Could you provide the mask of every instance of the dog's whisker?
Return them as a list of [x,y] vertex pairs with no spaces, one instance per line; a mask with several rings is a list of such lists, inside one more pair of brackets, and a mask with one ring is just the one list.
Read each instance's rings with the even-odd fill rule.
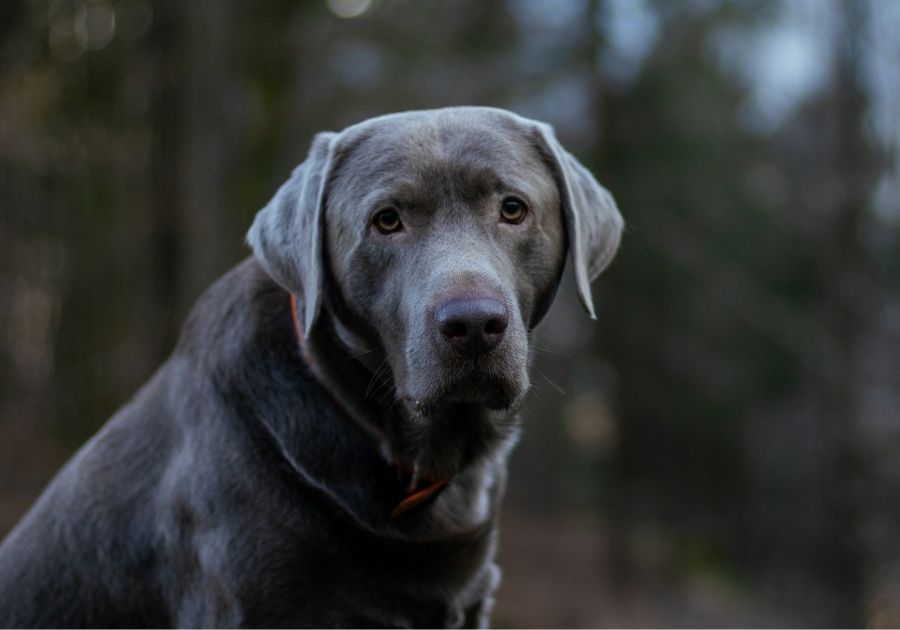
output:
[[375,384],[383,367],[386,369],[388,360],[386,356],[373,373],[371,378],[367,386],[364,394],[364,398],[367,399],[372,391],[372,388]]
[[568,395],[566,391],[562,387],[556,383],[551,379],[540,369],[536,368],[537,371],[541,377],[545,380],[559,393],[564,396]]
[[377,375],[378,383],[370,390],[372,395],[379,396],[385,392],[385,388],[393,389],[394,382],[388,366]]
[[[532,339],[530,343],[537,348],[547,352],[563,356],[573,362],[575,359],[571,352],[564,348],[554,348],[552,349]],[[555,340],[549,334],[540,333],[536,330],[532,330],[533,335],[541,338],[541,340],[553,344]]]
[[[546,404],[544,400],[540,394],[536,389],[532,389],[531,392],[541,405],[542,408],[546,408]],[[523,404],[528,410],[527,402],[523,399]]]
[[388,388],[387,390],[383,392],[379,397],[378,395],[377,404],[382,404],[387,398],[393,394],[393,388]]
[[374,348],[368,349],[355,354],[349,356],[350,359],[355,359],[368,354],[384,349],[384,346],[379,346]]

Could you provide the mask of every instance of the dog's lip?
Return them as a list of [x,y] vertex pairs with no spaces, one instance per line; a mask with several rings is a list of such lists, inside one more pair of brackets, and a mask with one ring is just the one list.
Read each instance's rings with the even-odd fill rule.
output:
[[422,418],[436,415],[451,406],[479,406],[492,411],[505,411],[517,409],[528,389],[529,381],[527,376],[520,378],[514,375],[505,375],[489,369],[482,365],[475,369],[463,370],[448,369],[440,370],[441,378],[436,378],[434,372],[429,379],[411,379],[405,378],[398,384],[396,399],[400,400],[411,414]]
[[434,416],[452,406],[481,406],[491,411],[515,413],[518,409],[524,397],[524,392],[514,394],[507,392],[487,392],[481,395],[456,395],[452,393],[425,398],[421,398],[413,396],[403,396],[399,399],[419,418],[426,418]]

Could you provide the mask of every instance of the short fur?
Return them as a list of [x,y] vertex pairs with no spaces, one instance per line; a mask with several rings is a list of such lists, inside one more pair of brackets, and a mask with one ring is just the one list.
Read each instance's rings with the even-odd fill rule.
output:
[[[314,139],[309,156],[257,217],[247,237],[255,253],[213,285],[193,308],[174,353],[152,378],[60,472],[27,515],[0,545],[0,626],[484,626],[500,574],[493,562],[507,457],[518,435],[517,407],[528,389],[529,335],[551,303],[569,249],[581,302],[594,315],[588,284],[612,258],[623,224],[611,196],[557,142],[548,126],[491,108],[453,108],[380,117]],[[487,294],[507,307],[511,320],[500,344],[477,358],[456,355],[437,331],[432,313],[442,299]],[[449,481],[437,496],[397,517],[390,514],[417,479]],[[382,235],[371,226],[374,213],[387,206],[398,209],[405,228],[396,234]],[[529,212],[520,226],[499,222],[499,207],[509,194],[525,200]],[[290,307],[290,293],[298,296],[303,353]]]

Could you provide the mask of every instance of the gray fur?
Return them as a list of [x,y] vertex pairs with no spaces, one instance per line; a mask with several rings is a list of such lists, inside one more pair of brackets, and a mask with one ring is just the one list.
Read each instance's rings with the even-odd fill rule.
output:
[[267,206],[259,212],[247,235],[248,242],[269,274],[285,288],[304,297],[304,328],[309,331],[316,318],[321,301],[322,279],[322,244],[325,186],[329,177],[332,159],[332,148],[336,134],[324,132],[314,138],[306,161],[296,168],[290,179],[279,190]]
[[569,248],[574,270],[576,288],[580,302],[592,319],[596,319],[589,283],[599,276],[612,259],[617,250],[623,227],[623,221],[612,196],[573,156],[563,149],[556,139],[552,128],[545,124],[539,124],[543,140],[554,157],[560,183],[566,220]]
[[[486,108],[455,108],[378,117],[334,134],[318,134],[306,160],[257,217],[247,237],[256,254],[215,283],[194,307],[173,355],[156,374],[59,473],[29,513],[0,546],[0,626],[485,626],[500,573],[493,561],[507,458],[520,430],[515,411],[528,388],[529,336],[554,297],[569,243],[581,301],[593,315],[588,283],[608,263],[618,242],[621,220],[610,196],[557,142],[548,127],[504,111]],[[477,359],[453,352],[435,326],[433,313],[443,299],[487,295],[506,306],[510,320],[500,343]],[[397,517],[389,515],[416,478],[450,480],[437,497]],[[385,206],[397,207],[406,227],[396,234],[382,235],[372,228],[372,214]],[[499,221],[499,204],[511,193],[527,202],[528,215],[518,226]],[[307,355],[301,356],[291,315],[289,292],[299,296]]]

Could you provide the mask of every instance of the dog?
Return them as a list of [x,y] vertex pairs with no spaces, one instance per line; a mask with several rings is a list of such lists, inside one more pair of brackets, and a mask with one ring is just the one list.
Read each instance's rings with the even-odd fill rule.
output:
[[503,110],[478,106],[390,114],[314,137],[308,156],[256,217],[246,238],[254,254],[212,285],[192,309],[173,354],[135,395],[65,466],[0,547],[0,625],[26,627],[248,626],[451,627],[486,626],[500,572],[494,563],[500,500],[504,491],[507,458],[519,434],[518,407],[529,388],[530,336],[555,296],[568,254],[580,303],[594,317],[589,283],[608,265],[619,244],[623,221],[612,197],[557,140],[549,126]]

